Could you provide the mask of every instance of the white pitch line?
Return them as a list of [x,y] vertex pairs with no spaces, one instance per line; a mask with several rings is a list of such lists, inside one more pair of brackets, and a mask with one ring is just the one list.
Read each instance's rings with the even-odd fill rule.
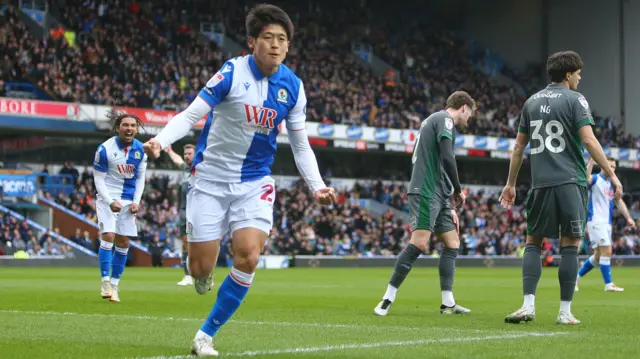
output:
[[[268,355],[291,354],[310,353],[354,349],[366,349],[412,345],[438,344],[442,343],[461,342],[470,342],[511,339],[515,339],[527,337],[547,337],[570,334],[567,332],[551,332],[547,333],[533,332],[521,332],[523,333],[476,337],[456,338],[429,339],[406,341],[395,341],[364,344],[346,344],[317,347],[295,348],[255,351],[249,351],[238,353],[221,354],[224,357],[247,357]],[[168,356],[140,357],[135,359],[191,359],[196,357],[192,355],[180,355],[178,356]]]
[[[417,331],[421,331],[429,329],[435,329],[454,332],[474,332],[478,333],[487,332],[482,330],[464,329],[441,327],[415,327],[393,326],[364,325],[348,324],[307,323],[301,322],[282,322],[260,321],[229,320],[228,323],[243,325],[270,326],[312,327],[324,328],[367,329],[394,330]],[[205,319],[195,318],[161,317],[155,316],[110,314],[94,313],[59,312],[51,311],[33,311],[11,310],[0,310],[0,314],[4,313],[13,314],[38,315],[78,316],[87,317],[120,319],[143,320],[202,322]]]

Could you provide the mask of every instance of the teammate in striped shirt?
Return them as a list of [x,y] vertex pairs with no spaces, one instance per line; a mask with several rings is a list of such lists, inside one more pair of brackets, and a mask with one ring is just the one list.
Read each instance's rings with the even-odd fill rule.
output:
[[231,272],[219,287],[216,301],[208,317],[196,334],[191,347],[192,353],[201,356],[217,356],[218,352],[213,347],[212,338],[236,311],[244,299],[253,281],[259,258],[272,227],[275,196],[275,180],[269,176],[277,147],[276,137],[285,126],[298,169],[320,204],[329,205],[335,201],[335,190],[327,187],[321,178],[315,156],[309,144],[305,128],[306,110],[306,99],[303,82],[283,63],[293,36],[293,25],[288,15],[277,6],[262,4],[253,8],[246,17],[248,44],[253,54],[228,60],[210,80],[187,109],[174,117],[156,137],[145,144],[145,150],[155,158],[161,150],[185,136],[193,125],[207,115],[207,120],[196,146],[186,210],[190,273],[194,278],[196,291],[201,295],[211,289],[213,269],[220,249],[220,240],[227,232],[231,235],[234,258]]
[[[635,227],[635,222],[631,216],[622,198],[618,200],[614,199],[614,190],[609,177],[603,172],[593,175],[592,174],[594,163],[592,158],[587,167],[587,174],[589,190],[589,195],[587,225],[588,236],[594,251],[593,255],[585,261],[578,274],[575,291],[579,290],[577,282],[596,266],[599,266],[605,285],[604,292],[623,292],[624,289],[615,285],[612,280],[611,270],[612,242],[612,227],[614,206],[622,213],[626,220],[628,226]],[[616,161],[612,158],[607,158],[611,167],[615,172],[616,166]]]
[[[138,133],[141,123],[136,116],[124,113],[113,112],[109,116],[113,124],[113,131],[117,134],[99,146],[96,152],[93,167],[94,182],[98,193],[96,205],[96,209],[101,235],[100,246],[98,254],[102,279],[101,296],[113,302],[120,302],[119,295],[119,282],[124,271],[129,247],[129,237],[137,237],[138,234],[135,219],[144,188],[147,157],[143,149],[143,143],[134,138]],[[115,253],[112,252],[115,241]]]

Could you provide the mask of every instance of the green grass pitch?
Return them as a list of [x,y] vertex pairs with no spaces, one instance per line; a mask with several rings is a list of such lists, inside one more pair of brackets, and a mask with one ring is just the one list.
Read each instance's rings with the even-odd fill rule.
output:
[[[639,269],[613,267],[615,282],[627,290],[623,293],[604,293],[601,274],[596,269],[582,281],[580,291],[575,294],[572,310],[583,325],[574,327],[556,325],[555,320],[559,307],[557,269],[545,269],[538,289],[536,322],[514,325],[503,324],[504,317],[522,304],[520,268],[458,268],[454,289],[458,302],[474,311],[468,316],[443,316],[439,314],[440,297],[437,268],[415,268],[401,289],[388,317],[376,317],[372,311],[383,293],[392,268],[366,269],[308,269],[260,270],[245,302],[231,322],[222,328],[215,340],[215,347],[225,357],[304,358],[606,358],[635,358],[640,350],[640,282]],[[121,304],[110,303],[99,296],[100,282],[98,268],[67,269],[33,268],[0,268],[0,358],[14,359],[59,358],[140,358],[173,359],[188,358],[191,340],[214,302],[217,286],[205,296],[197,295],[192,287],[177,287],[183,272],[173,269],[127,268],[120,286]],[[228,270],[217,268],[216,285],[224,279]]]

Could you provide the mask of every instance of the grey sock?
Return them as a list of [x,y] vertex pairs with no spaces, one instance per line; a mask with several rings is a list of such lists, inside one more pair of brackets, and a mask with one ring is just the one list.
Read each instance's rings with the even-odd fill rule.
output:
[[574,293],[578,270],[579,269],[578,252],[578,247],[575,246],[560,247],[561,261],[558,272],[558,277],[560,285],[561,301],[572,301]]
[[524,295],[531,294],[535,295],[538,282],[540,278],[542,270],[541,253],[541,248],[534,244],[527,244],[525,248],[522,267],[523,285],[523,291]]
[[444,248],[439,259],[439,267],[440,283],[441,291],[452,291],[455,271],[455,263],[458,252],[458,248]]
[[181,265],[183,268],[185,275],[189,275],[189,271],[187,263],[188,253],[186,252],[182,252]]
[[410,243],[405,248],[401,253],[398,258],[395,267],[394,271],[390,279],[389,284],[395,288],[399,288],[409,273],[411,269],[413,264],[418,257],[421,253],[420,249],[414,245]]

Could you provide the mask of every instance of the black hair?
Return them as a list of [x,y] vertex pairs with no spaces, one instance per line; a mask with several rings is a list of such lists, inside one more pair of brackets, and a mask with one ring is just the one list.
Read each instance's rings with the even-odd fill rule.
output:
[[551,82],[558,83],[564,81],[567,73],[573,73],[583,68],[584,64],[580,56],[575,51],[561,51],[553,54],[548,58],[546,68],[547,74]]
[[294,35],[294,26],[288,14],[278,6],[267,4],[259,4],[252,8],[247,15],[245,23],[247,35],[253,37],[254,39],[258,37],[265,27],[269,25],[276,24],[281,25],[284,29],[287,35],[287,40],[291,41]]
[[112,110],[107,113],[106,117],[112,125],[111,128],[112,132],[116,132],[121,123],[123,119],[128,118],[132,118],[136,121],[138,128],[144,128],[142,121],[135,115],[123,112],[119,110]]

